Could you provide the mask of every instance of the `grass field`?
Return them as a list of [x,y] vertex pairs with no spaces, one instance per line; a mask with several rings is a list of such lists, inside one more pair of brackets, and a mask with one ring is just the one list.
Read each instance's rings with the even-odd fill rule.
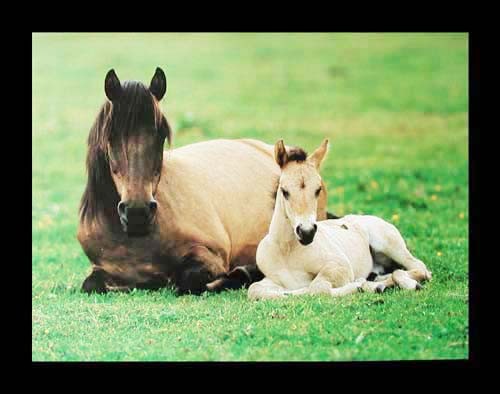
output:
[[[461,359],[468,358],[468,139],[467,34],[34,34],[32,38],[33,115],[32,132],[32,360],[273,360],[374,360]],[[157,65],[165,70],[168,82],[167,94],[161,105],[174,130],[174,147],[208,139],[250,137],[273,143],[279,138],[310,151],[327,135],[333,143],[322,173],[329,189],[329,210],[338,214],[371,213],[397,224],[412,251],[432,270],[434,279],[420,292],[390,290],[383,294],[359,294],[339,299],[309,297],[257,302],[247,301],[245,289],[214,295],[176,297],[171,290],[87,296],[78,291],[91,266],[76,240],[79,201],[86,181],[84,166],[87,134],[104,99],[103,83],[106,72],[114,67],[121,80],[134,79],[149,83]]]

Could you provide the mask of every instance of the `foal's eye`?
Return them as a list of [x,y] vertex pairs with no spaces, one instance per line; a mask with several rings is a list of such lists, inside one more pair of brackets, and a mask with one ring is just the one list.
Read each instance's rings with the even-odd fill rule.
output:
[[320,186],[316,191],[315,194],[316,197],[319,197],[319,195],[322,189]]
[[281,189],[284,197],[286,199],[288,199],[289,195],[289,192],[283,189]]

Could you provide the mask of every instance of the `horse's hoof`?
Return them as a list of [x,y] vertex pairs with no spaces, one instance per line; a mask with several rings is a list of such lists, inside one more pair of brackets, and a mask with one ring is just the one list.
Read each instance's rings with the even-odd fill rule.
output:
[[375,292],[380,294],[384,292],[386,288],[386,286],[382,284],[380,284],[375,288]]
[[81,291],[90,295],[92,293],[103,294],[109,292],[105,283],[104,274],[100,271],[93,271],[84,281],[81,287]]
[[424,289],[423,288],[423,286],[419,283],[417,281],[415,288],[416,291]]

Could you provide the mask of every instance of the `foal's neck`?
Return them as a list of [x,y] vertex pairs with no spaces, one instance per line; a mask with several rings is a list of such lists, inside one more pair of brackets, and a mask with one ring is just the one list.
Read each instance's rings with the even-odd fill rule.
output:
[[277,244],[280,250],[283,254],[287,254],[295,247],[298,242],[296,238],[292,227],[287,217],[284,205],[282,199],[284,198],[278,194],[276,198],[275,208],[273,214],[269,231],[269,235],[273,243]]

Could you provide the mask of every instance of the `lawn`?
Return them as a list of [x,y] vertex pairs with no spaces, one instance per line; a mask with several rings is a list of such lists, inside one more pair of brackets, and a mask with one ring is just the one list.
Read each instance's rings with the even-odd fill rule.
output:
[[[173,360],[268,361],[305,360],[309,361],[467,359],[469,342],[468,323],[468,37],[464,34],[107,34],[33,34],[32,41],[32,191],[32,359],[63,361]],[[332,145],[321,174],[329,188],[329,210],[337,214],[368,213],[381,216],[398,226],[413,253],[433,271],[433,280],[417,293],[393,289],[383,294],[358,294],[334,300],[325,296],[251,302],[246,299],[246,289],[214,295],[176,297],[170,289],[155,292],[137,291],[128,294],[86,295],[78,291],[91,267],[77,240],[78,205],[86,180],[85,168],[86,138],[104,98],[103,82],[106,72],[113,67],[121,80],[134,79],[149,83],[157,65],[167,74],[167,93],[160,105],[174,129],[174,147],[208,139],[251,137],[273,143],[280,138],[311,151],[328,135]]]

